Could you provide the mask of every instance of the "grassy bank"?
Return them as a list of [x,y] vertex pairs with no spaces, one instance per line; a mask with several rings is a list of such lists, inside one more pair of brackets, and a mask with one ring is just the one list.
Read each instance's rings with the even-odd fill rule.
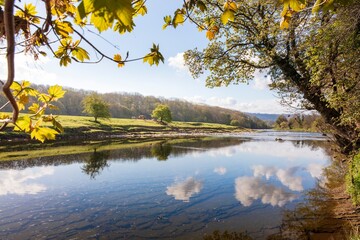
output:
[[[131,137],[135,138],[174,135],[185,135],[189,134],[194,135],[241,132],[246,130],[236,127],[222,124],[194,122],[173,122],[169,124],[162,124],[153,120],[131,119],[125,119],[113,118],[96,122],[95,122],[93,117],[77,116],[58,116],[58,120],[62,125],[65,132],[56,138],[60,140],[73,139],[94,139],[114,137]],[[17,139],[22,140],[30,138],[25,134],[12,131],[12,128],[7,128],[6,132],[0,132],[0,140],[13,140]]]

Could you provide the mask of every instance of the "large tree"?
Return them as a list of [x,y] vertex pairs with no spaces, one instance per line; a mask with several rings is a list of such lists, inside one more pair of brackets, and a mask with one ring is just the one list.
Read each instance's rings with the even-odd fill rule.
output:
[[158,119],[162,124],[164,121],[170,123],[172,121],[172,117],[171,112],[168,106],[163,104],[159,104],[153,111],[151,116],[154,118]]
[[[209,0],[203,1],[195,0],[187,2],[182,10],[175,13],[175,18],[181,16],[186,17],[198,25],[199,30],[205,30],[207,37],[210,41],[207,47],[201,51],[197,49],[186,52],[184,56],[187,64],[195,78],[204,73],[208,75],[206,81],[207,87],[218,87],[250,81],[256,71],[261,71],[272,76],[272,88],[278,91],[283,100],[303,108],[317,110],[334,130],[334,135],[343,152],[347,153],[360,148],[360,114],[359,110],[360,96],[360,2],[348,0],[346,5],[339,1],[334,2],[328,8],[333,7],[331,13],[325,9],[315,14],[310,9],[304,8],[300,11],[293,5],[286,6],[283,10],[271,0],[247,1],[243,0],[235,1],[227,1]],[[300,1],[282,1],[291,3]],[[171,21],[166,25],[175,25]]]
[[95,122],[98,122],[98,118],[106,118],[106,119],[110,118],[109,104],[104,101],[101,97],[101,96],[95,93],[85,97],[82,102],[83,108],[83,112],[86,113],[91,116],[95,118]]

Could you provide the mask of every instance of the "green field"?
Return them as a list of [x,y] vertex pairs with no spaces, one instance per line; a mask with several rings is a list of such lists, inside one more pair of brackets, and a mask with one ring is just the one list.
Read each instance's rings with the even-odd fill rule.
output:
[[[57,117],[57,119],[62,125],[64,129],[64,133],[60,134],[57,138],[63,139],[76,138],[83,138],[88,139],[99,138],[107,136],[138,137],[144,137],[158,135],[196,134],[224,133],[239,132],[246,131],[242,128],[223,124],[194,122],[179,122],[175,121],[168,124],[162,124],[153,120],[133,119],[123,119],[117,118],[103,119],[98,122],[95,122],[93,117],[79,116],[68,116],[62,115]],[[5,132],[0,132],[0,139],[10,139],[18,137],[26,138],[27,136],[22,133],[13,132],[11,127],[8,127]]]

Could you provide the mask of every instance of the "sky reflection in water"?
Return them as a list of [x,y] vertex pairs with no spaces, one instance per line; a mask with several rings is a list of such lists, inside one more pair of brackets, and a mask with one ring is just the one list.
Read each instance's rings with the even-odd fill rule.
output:
[[[0,238],[15,239],[20,237],[31,238],[95,238],[100,236],[110,238],[135,238],[139,239],[152,238],[199,238],[205,233],[210,233],[214,230],[247,231],[251,236],[260,239],[275,231],[281,220],[281,208],[292,208],[294,204],[302,201],[302,191],[313,187],[317,178],[321,179],[322,168],[329,163],[329,158],[318,142],[304,141],[289,141],[277,142],[272,140],[256,139],[245,141],[233,138],[224,144],[225,139],[206,144],[198,142],[145,147],[142,151],[132,150],[134,155],[141,152],[140,156],[115,159],[111,158],[111,152],[101,155],[113,160],[100,159],[104,163],[99,171],[93,178],[83,172],[93,168],[94,155],[84,156],[76,161],[65,164],[46,166],[37,166],[20,170],[12,169],[0,170]],[[162,149],[166,149],[166,154],[158,153]],[[100,151],[94,151],[97,157]]]

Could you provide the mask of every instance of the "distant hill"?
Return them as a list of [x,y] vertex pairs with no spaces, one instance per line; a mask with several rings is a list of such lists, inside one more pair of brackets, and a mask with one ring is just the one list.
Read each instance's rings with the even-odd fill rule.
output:
[[[246,128],[260,129],[261,128],[270,128],[267,123],[253,115],[246,114],[239,111],[217,107],[190,103],[184,100],[159,98],[152,96],[146,96],[136,93],[106,93],[101,95],[105,101],[109,103],[111,116],[117,118],[136,118],[141,115],[150,120],[152,112],[158,104],[165,104],[169,106],[174,121],[195,122],[219,123],[229,125],[231,124]],[[84,115],[81,103],[84,97],[94,92],[95,91],[80,90],[69,88],[63,88],[67,91],[65,97],[54,104],[60,109],[53,112],[54,114],[71,115],[81,116]],[[41,85],[33,85],[32,87],[41,91],[45,91],[48,87]],[[5,102],[4,96],[0,95],[0,102]]]
[[281,114],[274,114],[258,113],[246,113],[246,114],[257,117],[258,118],[264,121],[269,122],[275,122],[276,120]]

